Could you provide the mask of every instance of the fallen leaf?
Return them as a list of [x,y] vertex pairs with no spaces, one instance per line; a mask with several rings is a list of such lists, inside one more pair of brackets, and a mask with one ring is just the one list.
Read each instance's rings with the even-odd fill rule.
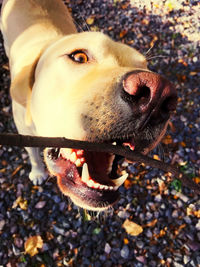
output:
[[92,25],[94,22],[95,17],[93,16],[88,17],[86,20],[86,22],[88,25]]
[[133,222],[128,219],[126,219],[122,226],[123,226],[123,227],[126,231],[129,234],[133,236],[137,236],[141,233],[143,232],[143,228],[139,225]]
[[188,66],[187,62],[182,59],[179,59],[178,62],[182,64],[186,67]]
[[200,177],[194,177],[193,179],[195,183],[199,184],[200,182]]
[[25,199],[20,196],[14,201],[14,202],[12,206],[13,209],[17,208],[18,205],[22,210],[27,210],[28,203],[26,199]]
[[149,24],[149,20],[145,19],[144,19],[140,22],[144,25],[148,25]]
[[167,189],[167,185],[166,184],[162,179],[158,178],[157,177],[157,181],[159,188],[160,194],[161,194]]
[[23,166],[24,165],[20,165],[16,168],[14,168],[16,169],[12,172],[11,177],[15,176],[20,170]]
[[9,65],[8,64],[4,64],[3,63],[2,68],[9,71]]
[[159,156],[155,154],[153,155],[153,159],[158,160],[160,160]]
[[194,71],[193,71],[188,74],[192,76],[197,75],[198,72]]
[[121,31],[119,35],[120,38],[122,38],[126,35],[128,31],[125,29]]
[[33,236],[29,237],[26,241],[24,246],[25,248],[25,253],[30,255],[32,257],[37,254],[38,254],[38,249],[43,247],[43,241],[41,237],[39,236]]
[[156,224],[158,220],[156,219],[155,219],[151,221],[144,226],[146,227],[154,227]]
[[130,241],[126,238],[124,238],[124,243],[126,246],[129,242]]
[[158,39],[159,38],[155,35],[154,34],[152,41],[150,43],[150,47],[152,47],[156,44],[155,43]]
[[124,187],[127,189],[131,188],[133,184],[132,183],[130,179],[126,179],[124,183]]
[[173,141],[171,136],[169,135],[165,136],[162,140],[162,143],[166,145],[172,144]]
[[183,141],[181,141],[180,144],[182,147],[186,147],[186,143]]
[[196,210],[198,211],[194,211],[193,215],[194,213],[194,217],[195,216],[198,218],[200,218],[200,210]]

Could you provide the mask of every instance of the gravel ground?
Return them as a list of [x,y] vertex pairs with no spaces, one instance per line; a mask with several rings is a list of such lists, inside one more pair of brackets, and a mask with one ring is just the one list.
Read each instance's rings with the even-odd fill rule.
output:
[[[183,187],[176,181],[172,183],[169,174],[141,165],[134,165],[124,161],[120,167],[121,173],[125,170],[131,174],[125,185],[120,188],[121,196],[120,200],[111,211],[99,214],[86,214],[71,203],[59,191],[54,179],[50,179],[42,186],[33,186],[27,177],[30,167],[25,150],[13,147],[0,147],[0,266],[15,266],[19,267],[30,266],[90,266],[95,267],[106,266],[173,266],[177,267],[186,266],[200,266],[200,200],[187,188]],[[199,26],[200,6],[197,0],[152,1],[86,0],[76,0],[68,4],[77,23],[79,30],[100,30],[107,34],[114,39],[131,45],[148,56],[150,69],[159,72],[173,81],[177,89],[179,98],[177,110],[167,134],[160,147],[153,153],[154,157],[163,156],[166,162],[176,164],[194,180],[200,182],[200,107],[199,74]],[[9,93],[9,84],[10,80],[7,61],[3,48],[1,36],[0,46],[0,132],[16,132],[12,117]],[[33,257],[26,247],[28,240],[35,236],[40,236],[41,246],[37,242],[34,246],[40,248]],[[136,230],[132,232],[124,225],[125,221],[135,223]],[[147,52],[152,47],[151,51]]]

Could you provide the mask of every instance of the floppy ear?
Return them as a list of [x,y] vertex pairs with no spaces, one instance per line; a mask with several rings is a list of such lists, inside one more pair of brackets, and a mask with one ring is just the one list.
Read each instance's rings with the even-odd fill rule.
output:
[[30,125],[32,121],[30,110],[30,102],[33,84],[34,84],[34,79],[35,71],[38,60],[39,59],[37,59],[34,64],[28,65],[22,68],[22,69],[14,78],[11,83],[10,92],[12,99],[21,105],[25,108],[26,108],[26,114],[25,121],[27,125]]

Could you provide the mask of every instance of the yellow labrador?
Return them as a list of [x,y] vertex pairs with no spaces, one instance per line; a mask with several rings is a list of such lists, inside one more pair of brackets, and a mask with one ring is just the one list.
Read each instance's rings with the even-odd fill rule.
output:
[[[105,35],[98,32],[87,32],[77,33],[74,25],[66,7],[61,0],[5,0],[2,7],[1,28],[3,34],[6,53],[9,59],[11,75],[11,86],[10,90],[12,98],[14,119],[19,132],[24,134],[53,137],[64,137],[74,139],[123,144],[146,154],[157,145],[164,134],[171,114],[176,106],[176,91],[169,81],[159,75],[148,70],[145,57],[134,49],[126,45],[115,42]],[[93,210],[105,209],[112,205],[118,198],[117,188],[128,177],[126,175],[117,179],[110,178],[114,156],[106,153],[87,152],[82,150],[46,148],[44,152],[45,162],[51,174],[57,176],[58,185],[62,192],[69,197],[79,206]],[[48,177],[37,148],[27,148],[32,167],[29,178],[36,184],[40,184]]]

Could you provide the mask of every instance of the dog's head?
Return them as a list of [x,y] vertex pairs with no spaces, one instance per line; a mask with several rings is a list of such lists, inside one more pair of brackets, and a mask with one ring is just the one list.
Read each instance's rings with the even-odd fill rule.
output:
[[[102,33],[87,32],[70,35],[56,42],[47,48],[40,58],[35,71],[35,77],[30,104],[31,115],[38,135],[53,137],[64,137],[72,139],[121,144],[146,154],[157,145],[164,134],[171,114],[175,109],[177,100],[176,91],[169,81],[157,74],[153,73],[147,69],[147,63],[144,56],[134,49],[122,44],[113,41]],[[62,192],[69,197],[79,206],[93,210],[106,209],[118,199],[117,187],[120,183],[119,180],[111,180],[110,175],[114,158],[113,155],[69,149],[49,149],[45,150],[45,161],[51,173],[57,176],[59,186]]]

